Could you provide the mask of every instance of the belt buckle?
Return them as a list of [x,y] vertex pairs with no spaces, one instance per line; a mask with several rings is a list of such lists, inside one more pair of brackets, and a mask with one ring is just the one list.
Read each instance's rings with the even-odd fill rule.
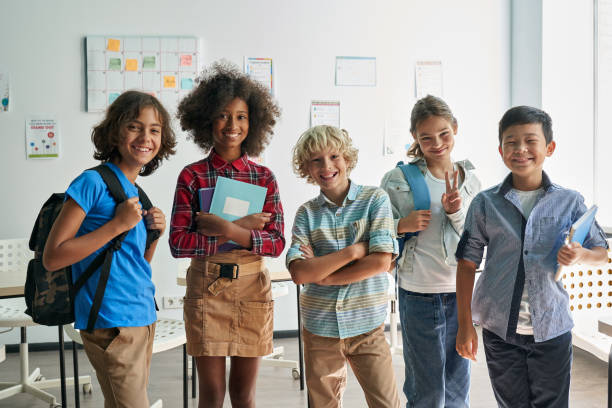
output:
[[238,279],[239,275],[239,265],[234,263],[220,263],[219,266],[219,277],[221,277],[226,278],[231,280]]

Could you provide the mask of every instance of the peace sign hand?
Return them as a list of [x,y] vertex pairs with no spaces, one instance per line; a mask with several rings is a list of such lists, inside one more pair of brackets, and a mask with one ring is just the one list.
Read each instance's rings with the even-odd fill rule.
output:
[[452,188],[450,181],[448,172],[445,172],[446,193],[442,194],[441,202],[444,209],[447,214],[451,214],[455,213],[461,209],[461,197],[459,193],[458,186],[458,170],[453,172],[453,181]]

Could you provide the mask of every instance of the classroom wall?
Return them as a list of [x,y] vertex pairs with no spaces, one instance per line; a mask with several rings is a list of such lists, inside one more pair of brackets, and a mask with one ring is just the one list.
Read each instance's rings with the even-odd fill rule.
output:
[[[276,0],[222,2],[141,0],[128,2],[113,0],[103,2],[34,0],[26,2],[5,2],[2,8],[3,23],[0,27],[0,54],[12,77],[12,112],[0,114],[0,133],[3,144],[0,155],[1,192],[0,211],[3,215],[0,239],[28,236],[40,206],[51,192],[64,191],[71,180],[84,169],[94,165],[89,130],[103,115],[85,112],[83,37],[87,35],[194,35],[201,38],[204,62],[225,58],[241,65],[244,55],[274,58],[278,100],[283,112],[265,160],[278,179],[286,215],[286,236],[289,241],[294,212],[301,203],[318,194],[316,188],[297,179],[290,169],[290,151],[300,133],[309,126],[309,104],[312,99],[341,100],[341,125],[348,130],[360,150],[359,163],[352,176],[358,183],[378,185],[385,171],[391,169],[402,156],[382,157],[382,140],[385,121],[406,121],[414,101],[414,65],[417,60],[440,59],[443,63],[444,96],[460,122],[454,158],[471,158],[485,187],[498,182],[506,172],[497,152],[497,121],[510,104],[510,1],[468,0],[397,1],[313,0],[305,2]],[[55,113],[59,119],[63,141],[62,158],[55,160],[27,161],[24,156],[24,116],[36,113]],[[178,153],[152,176],[138,181],[169,219],[177,174],[185,165],[201,158],[203,154],[179,131]],[[337,56],[377,56],[377,88],[334,87],[334,63]],[[158,296],[183,294],[185,290],[175,285],[177,265],[166,244],[166,234],[153,260],[153,274]],[[288,296],[276,300],[275,330],[297,329],[294,287]],[[40,327],[29,329],[29,342],[56,341],[56,330]],[[0,343],[18,343],[18,332],[0,335]],[[271,270],[284,267],[284,256],[269,263]],[[162,310],[160,314],[181,318],[180,310]]]

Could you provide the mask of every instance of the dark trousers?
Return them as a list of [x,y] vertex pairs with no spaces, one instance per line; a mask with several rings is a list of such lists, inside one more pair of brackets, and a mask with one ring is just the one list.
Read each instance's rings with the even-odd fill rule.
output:
[[535,343],[533,336],[519,335],[510,336],[506,341],[489,331],[483,328],[483,340],[489,374],[496,399],[500,408],[511,408],[534,407],[559,408],[568,407],[570,380],[570,375],[572,360],[572,340],[571,331],[544,342]]

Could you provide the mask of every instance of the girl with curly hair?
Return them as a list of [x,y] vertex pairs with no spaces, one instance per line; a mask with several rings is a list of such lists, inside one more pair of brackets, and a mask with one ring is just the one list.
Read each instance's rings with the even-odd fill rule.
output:
[[[248,156],[258,156],[268,143],[280,113],[269,92],[261,85],[249,78],[232,65],[225,63],[216,63],[201,76],[196,88],[179,103],[178,116],[183,130],[187,130],[196,144],[208,154],[204,159],[186,166],[178,176],[170,227],[170,247],[173,257],[191,257],[191,264],[188,270],[184,309],[188,354],[195,356],[199,377],[199,407],[222,407],[226,389],[225,362],[227,356],[231,357],[229,393],[233,407],[254,407],[256,379],[261,356],[272,353],[273,306],[270,279],[263,262],[263,256],[279,257],[285,246],[283,213],[277,182],[271,170],[249,160]],[[262,213],[250,214],[231,223],[213,214],[200,212],[198,189],[215,187],[218,176],[266,187],[267,191]],[[239,249],[224,250],[229,240],[239,244]]]
[[175,153],[176,139],[170,124],[170,116],[156,97],[137,91],[127,91],[118,97],[108,109],[105,119],[93,129],[92,138],[95,148],[94,158],[102,161],[103,171],[114,174],[128,199],[117,205],[100,173],[93,169],[86,170],[71,183],[66,192],[65,201],[48,237],[43,254],[43,264],[50,272],[71,265],[73,282],[86,275],[89,265],[97,261],[98,255],[125,236],[119,248],[114,251],[108,279],[99,310],[91,331],[82,330],[89,326],[90,311],[96,303],[98,283],[102,272],[95,272],[77,293],[74,302],[75,328],[80,329],[85,351],[96,372],[104,397],[106,407],[149,407],[146,390],[151,359],[156,320],[155,293],[150,262],[155,251],[158,239],[147,245],[147,230],[157,230],[162,234],[166,227],[165,216],[159,208],[142,209],[135,181],[139,175],[147,176],[155,171],[164,159]]

